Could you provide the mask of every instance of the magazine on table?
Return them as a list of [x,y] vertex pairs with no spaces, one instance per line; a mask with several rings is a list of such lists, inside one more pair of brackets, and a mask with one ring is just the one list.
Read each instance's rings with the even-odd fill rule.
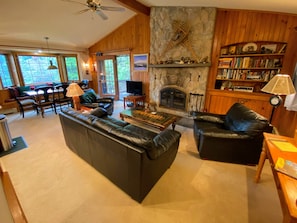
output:
[[297,179],[297,163],[291,161],[280,157],[278,157],[278,158],[275,165],[275,169],[280,172],[285,174],[296,179]]

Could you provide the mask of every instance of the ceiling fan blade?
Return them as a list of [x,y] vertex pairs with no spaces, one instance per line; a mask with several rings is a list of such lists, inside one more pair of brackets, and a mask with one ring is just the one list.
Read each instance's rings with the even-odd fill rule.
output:
[[96,12],[103,20],[107,20],[109,18],[100,10],[96,10]]
[[75,13],[76,14],[81,14],[86,12],[90,10],[91,9],[85,9],[81,10]]
[[87,6],[86,4],[82,3],[72,0],[60,0],[62,1],[74,3],[82,5]]
[[116,7],[104,6],[100,6],[100,9],[104,10],[113,11],[125,11],[125,8],[120,7]]

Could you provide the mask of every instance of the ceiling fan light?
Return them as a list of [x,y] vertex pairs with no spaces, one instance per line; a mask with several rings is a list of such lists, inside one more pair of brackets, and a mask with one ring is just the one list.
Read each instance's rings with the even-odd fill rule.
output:
[[50,64],[48,68],[48,70],[58,69],[57,66],[53,65],[53,63],[50,59],[49,63],[50,61]]

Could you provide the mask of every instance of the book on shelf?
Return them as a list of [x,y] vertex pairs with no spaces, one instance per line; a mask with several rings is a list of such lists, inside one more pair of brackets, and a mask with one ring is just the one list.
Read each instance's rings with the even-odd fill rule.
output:
[[218,66],[221,68],[230,68],[231,66],[231,64],[233,60],[233,58],[221,58],[220,57]]
[[250,66],[250,59],[251,61],[250,57],[244,57],[243,59],[242,68],[249,68]]
[[297,163],[291,161],[283,158],[279,156],[275,164],[275,170],[279,171],[280,172],[296,179],[297,179]]

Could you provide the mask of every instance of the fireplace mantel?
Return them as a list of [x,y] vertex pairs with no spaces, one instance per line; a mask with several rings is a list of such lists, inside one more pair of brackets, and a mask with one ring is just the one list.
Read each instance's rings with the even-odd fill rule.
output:
[[149,67],[152,68],[184,68],[201,67],[210,67],[211,65],[211,63],[200,63],[198,64],[149,64]]

